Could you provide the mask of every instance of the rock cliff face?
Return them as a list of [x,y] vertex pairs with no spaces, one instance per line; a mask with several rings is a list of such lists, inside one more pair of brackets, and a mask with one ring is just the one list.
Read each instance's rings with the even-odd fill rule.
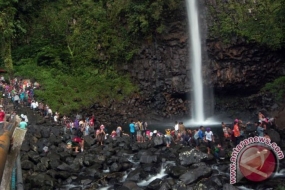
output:
[[[150,41],[142,43],[140,51],[132,63],[124,67],[123,70],[131,75],[134,81],[139,87],[139,93],[119,104],[115,102],[110,102],[105,105],[94,105],[90,111],[96,115],[99,122],[108,124],[113,123],[113,125],[122,124],[127,124],[131,118],[135,119],[146,119],[150,121],[157,119],[161,120],[166,118],[174,120],[180,118],[191,117],[192,100],[191,100],[192,84],[191,68],[193,63],[189,63],[192,57],[189,50],[188,28],[187,19],[186,6],[182,6],[176,15],[172,15],[166,20],[167,32],[162,34],[158,34]],[[212,23],[206,22],[209,20],[205,3],[212,3],[215,1],[199,1],[200,5],[200,24],[202,40],[203,76],[205,89],[210,89],[204,92],[209,96],[205,100],[205,107],[207,112],[211,112],[210,107],[214,104],[215,114],[222,113],[226,113],[231,118],[237,117],[242,118],[246,115],[247,119],[253,118],[256,119],[257,110],[264,108],[268,110],[273,106],[277,108],[271,98],[258,93],[260,88],[280,75],[284,72],[283,68],[285,60],[284,55],[279,51],[273,51],[267,48],[254,43],[248,44],[244,40],[233,38],[231,44],[223,44],[220,39],[211,39],[207,38],[207,27]],[[214,92],[215,102],[211,101],[211,92]]]
[[[169,21],[167,33],[158,36],[150,43],[143,44],[138,56],[135,59],[133,63],[124,68],[133,78],[139,86],[143,100],[141,100],[141,106],[146,105],[157,110],[159,115],[170,118],[174,116],[185,116],[190,115],[191,100],[190,95],[192,90],[191,65],[194,63],[189,63],[192,55],[189,54],[189,40],[188,38],[186,8],[182,8],[178,16],[176,21]],[[230,44],[223,44],[220,39],[207,39],[207,28],[205,15],[207,11],[206,7],[201,5],[200,14],[203,50],[203,74],[205,87],[209,86],[213,87],[215,97],[222,98],[229,96],[233,97],[248,96],[256,93],[267,83],[284,73],[283,69],[284,57],[280,52],[261,47],[257,44],[249,44],[241,39],[233,39]],[[263,107],[259,101],[260,105],[254,104],[255,108]]]

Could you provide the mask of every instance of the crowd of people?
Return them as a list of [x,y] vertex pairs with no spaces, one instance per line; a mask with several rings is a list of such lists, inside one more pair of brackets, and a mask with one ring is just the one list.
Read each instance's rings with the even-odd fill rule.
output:
[[[4,77],[0,77],[0,90],[2,91],[3,97],[0,104],[0,126],[3,125],[4,119],[9,120],[13,118],[20,106],[26,106],[33,110],[34,114],[39,114],[45,118],[51,120],[54,124],[63,126],[63,134],[69,133],[72,134],[72,139],[67,142],[67,148],[75,151],[76,152],[84,151],[84,137],[94,132],[94,137],[99,145],[103,145],[106,138],[110,136],[110,138],[122,137],[124,134],[130,137],[132,142],[143,143],[152,140],[152,138],[157,136],[164,137],[164,141],[167,147],[170,147],[172,143],[195,147],[198,151],[200,149],[200,145],[203,144],[207,147],[207,153],[209,154],[213,153],[217,158],[222,159],[225,157],[224,149],[222,145],[224,141],[229,141],[234,148],[241,140],[248,137],[246,131],[247,125],[253,125],[249,122],[244,124],[242,120],[238,119],[234,120],[233,124],[229,125],[222,122],[221,124],[223,135],[223,141],[221,140],[215,142],[215,136],[210,127],[205,128],[201,126],[197,129],[192,129],[186,128],[183,122],[175,122],[173,128],[168,128],[163,132],[155,130],[149,130],[147,121],[142,121],[139,119],[136,121],[131,121],[129,125],[129,133],[124,133],[122,126],[118,126],[109,133],[107,129],[103,124],[95,125],[95,116],[93,115],[83,117],[78,113],[73,119],[64,115],[62,116],[57,112],[53,112],[49,106],[43,102],[38,102],[34,97],[34,89],[39,87],[39,83],[31,83],[30,80],[24,80],[16,78],[6,83]],[[253,124],[256,131],[253,135],[269,138],[266,130],[274,124],[274,118],[267,118],[264,113],[260,112],[258,114],[258,121]],[[21,113],[20,115],[21,121],[19,125],[19,128],[26,129],[29,121],[26,113]],[[7,101],[12,102],[14,110],[11,112],[6,114],[3,109],[8,103]]]

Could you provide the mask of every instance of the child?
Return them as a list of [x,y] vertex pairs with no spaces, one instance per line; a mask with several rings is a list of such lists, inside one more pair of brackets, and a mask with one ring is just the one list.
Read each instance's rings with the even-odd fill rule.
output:
[[166,131],[165,138],[166,143],[166,147],[170,147],[171,141],[171,137],[172,139],[171,134],[171,130],[169,129],[164,130]]
[[217,144],[217,146],[215,146],[214,151],[214,156],[215,156],[217,160],[224,160],[225,158],[225,151],[223,147],[222,148],[221,144]]
[[113,130],[111,134],[111,137],[114,138],[118,135],[117,134],[115,130]]

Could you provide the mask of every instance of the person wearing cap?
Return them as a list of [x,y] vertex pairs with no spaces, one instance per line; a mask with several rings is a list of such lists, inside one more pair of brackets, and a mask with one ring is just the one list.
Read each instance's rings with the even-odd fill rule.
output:
[[206,143],[207,141],[207,147],[208,153],[209,155],[212,147],[212,142],[214,142],[214,138],[213,133],[210,128],[207,128],[205,132],[205,138],[204,139]]
[[4,128],[5,120],[6,120],[5,115],[5,111],[4,113],[3,107],[4,106],[0,105],[0,128]]

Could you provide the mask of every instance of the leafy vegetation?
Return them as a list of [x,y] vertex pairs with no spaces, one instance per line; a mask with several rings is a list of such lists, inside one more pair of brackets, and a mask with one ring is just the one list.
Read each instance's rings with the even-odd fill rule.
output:
[[[209,29],[212,38],[220,38],[226,43],[230,43],[234,39],[241,38],[245,39],[249,42],[257,43],[272,49],[284,49],[285,41],[285,0],[226,0],[228,1],[220,0],[216,0],[216,5],[209,7],[212,20],[210,21],[212,25]],[[266,84],[262,91],[267,91],[273,94],[277,101],[284,100],[285,90],[285,77],[283,76],[270,83]]]
[[272,94],[273,94],[277,101],[284,101],[285,99],[285,76],[281,76],[283,77],[280,77],[275,80],[271,83],[267,83],[263,89],[261,90],[265,92],[266,92],[266,91],[271,93]]
[[54,109],[63,113],[68,113],[91,105],[96,102],[104,104],[114,100],[120,101],[137,90],[136,85],[131,83],[130,77],[120,69],[126,64],[130,64],[141,43],[150,41],[156,34],[164,32],[166,15],[170,15],[178,9],[181,4],[181,0],[147,0],[143,1],[137,0],[68,0],[0,0],[0,34],[1,54],[0,63],[12,74],[37,80],[42,86],[41,90],[36,91],[36,95],[47,103]]
[[285,27],[285,0],[230,0],[226,1],[222,0],[216,0],[217,4],[216,6],[210,6],[210,12],[211,16],[215,18],[211,21],[213,25],[210,29],[211,37],[220,37],[226,41],[226,42],[230,42],[233,37],[242,37],[250,41],[259,43],[270,47],[276,49],[280,48],[284,46],[285,38],[285,33],[284,35]]

